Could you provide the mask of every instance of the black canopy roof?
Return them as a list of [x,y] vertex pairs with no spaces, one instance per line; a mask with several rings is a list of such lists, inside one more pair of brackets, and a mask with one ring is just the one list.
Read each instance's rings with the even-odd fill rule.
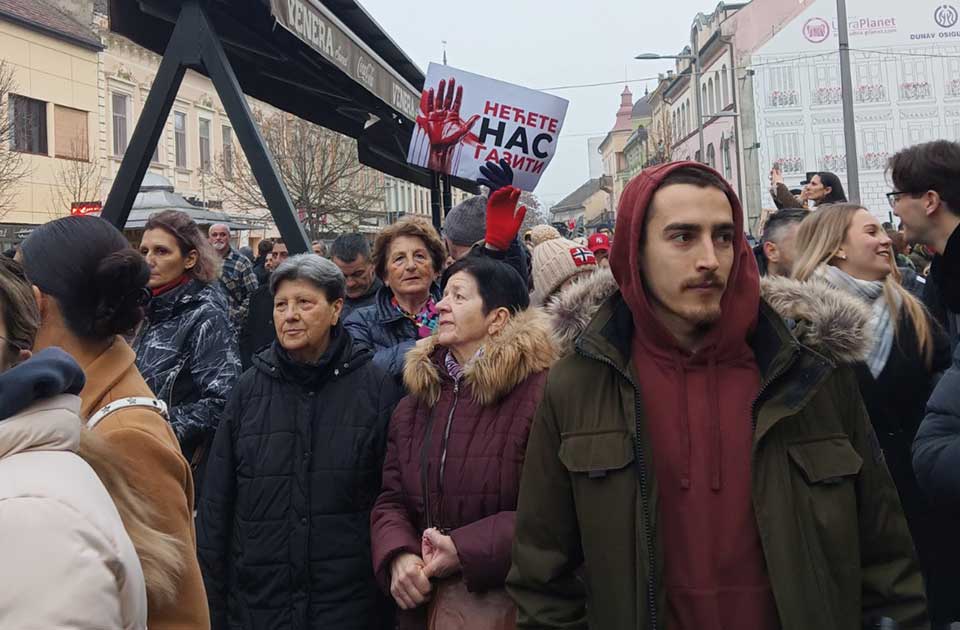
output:
[[[356,0],[203,0],[203,6],[223,46],[244,93],[294,115],[357,139],[359,161],[387,174],[430,188],[434,182],[431,171],[406,164],[406,151],[414,128],[420,93],[426,77]],[[162,56],[184,0],[110,0],[111,29]],[[453,178],[453,185],[477,193],[475,182]]]

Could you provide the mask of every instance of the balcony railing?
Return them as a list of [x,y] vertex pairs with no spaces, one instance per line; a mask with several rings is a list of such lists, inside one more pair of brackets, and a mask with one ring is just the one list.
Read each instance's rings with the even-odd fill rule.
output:
[[924,80],[923,82],[908,82],[900,85],[900,99],[907,101],[929,99],[932,95],[931,85]]
[[768,102],[771,107],[780,107],[784,108],[791,107],[796,107],[800,105],[799,93],[795,90],[787,90],[785,91],[774,91],[769,94],[768,98]]
[[859,103],[880,103],[888,101],[887,88],[883,85],[878,84],[874,85],[864,85],[856,87],[855,96],[855,101]]
[[842,97],[841,87],[820,87],[813,92],[811,97],[813,105],[833,105],[841,103]]
[[803,160],[799,157],[788,157],[786,158],[780,158],[775,161],[774,165],[779,167],[779,170],[783,173],[796,173],[804,171]]
[[819,162],[822,170],[833,172],[846,172],[846,154],[828,154],[820,157]]
[[872,170],[880,170],[886,168],[889,158],[889,153],[885,152],[868,152],[861,157],[860,162],[862,168]]

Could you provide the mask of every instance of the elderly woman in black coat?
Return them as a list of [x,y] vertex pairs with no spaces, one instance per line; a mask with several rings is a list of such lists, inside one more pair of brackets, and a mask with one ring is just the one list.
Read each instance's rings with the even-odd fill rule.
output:
[[378,590],[372,571],[369,528],[370,511],[380,489],[388,421],[400,394],[392,378],[372,361],[373,353],[356,346],[340,321],[345,290],[345,278],[334,263],[313,254],[290,257],[271,276],[277,341],[254,357],[253,367],[242,376],[228,403],[213,444],[204,494],[199,509],[198,551],[209,601],[213,629],[331,628],[364,630],[390,627],[391,607]]

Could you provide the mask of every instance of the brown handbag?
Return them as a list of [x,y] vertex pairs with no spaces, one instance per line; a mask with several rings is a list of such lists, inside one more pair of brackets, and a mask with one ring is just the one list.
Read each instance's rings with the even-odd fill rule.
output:
[[427,630],[516,630],[517,608],[504,589],[498,589],[482,593],[472,593],[468,591],[462,575],[435,582],[433,595],[427,609]]
[[[433,582],[433,594],[427,606],[427,630],[516,630],[517,607],[503,588],[495,589],[482,593],[470,593],[461,574]],[[427,434],[421,452],[421,482],[424,500],[424,509],[427,529],[434,527],[430,499],[427,468],[433,417],[432,412],[427,424]]]

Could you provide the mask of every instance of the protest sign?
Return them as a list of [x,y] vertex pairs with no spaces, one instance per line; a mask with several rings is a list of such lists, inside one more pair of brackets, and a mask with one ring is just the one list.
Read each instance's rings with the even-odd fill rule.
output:
[[569,101],[551,95],[467,72],[448,66],[430,63],[407,159],[409,163],[466,179],[474,180],[480,177],[479,166],[486,162],[508,161],[514,172],[514,185],[522,190],[533,191],[545,169],[555,154],[559,136]]

